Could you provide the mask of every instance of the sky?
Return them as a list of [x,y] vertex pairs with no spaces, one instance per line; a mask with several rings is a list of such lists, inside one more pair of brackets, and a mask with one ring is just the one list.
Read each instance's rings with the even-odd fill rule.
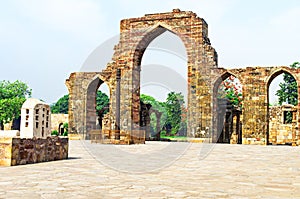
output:
[[[113,45],[107,45],[118,41],[119,27],[120,20],[125,18],[138,17],[151,13],[169,12],[176,8],[195,12],[200,17],[205,19],[209,27],[209,38],[219,57],[219,67],[232,68],[251,66],[284,66],[289,65],[296,61],[300,61],[300,40],[299,36],[300,1],[296,0],[254,0],[250,1],[238,0],[169,0],[164,2],[156,0],[129,0],[125,1],[117,0],[104,1],[90,0],[12,0],[0,2],[0,80],[8,80],[12,81],[19,80],[26,82],[33,91],[33,97],[44,100],[49,103],[53,103],[68,92],[65,83],[71,72],[86,71],[92,70],[99,71],[106,67],[104,62],[110,60]],[[157,55],[158,51],[149,49],[143,58],[143,65],[161,64]],[[151,56],[155,57],[156,62],[151,64]],[[91,58],[94,65],[89,65]],[[161,59],[165,57],[161,52]]]

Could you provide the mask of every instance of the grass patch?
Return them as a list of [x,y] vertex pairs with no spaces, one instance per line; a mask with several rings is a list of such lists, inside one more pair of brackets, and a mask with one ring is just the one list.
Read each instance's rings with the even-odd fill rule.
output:
[[161,136],[161,138],[166,139],[175,140],[182,141],[186,141],[187,139],[187,137],[185,136]]

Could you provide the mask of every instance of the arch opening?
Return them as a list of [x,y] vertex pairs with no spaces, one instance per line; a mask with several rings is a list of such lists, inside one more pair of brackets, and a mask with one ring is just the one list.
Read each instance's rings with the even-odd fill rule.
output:
[[[138,92],[134,92],[137,96],[140,101],[151,106],[148,111],[149,122],[142,122],[142,110],[146,110],[141,107],[139,108],[140,112],[141,128],[149,130],[146,134],[146,140],[156,140],[167,137],[171,137],[186,136],[187,132],[187,121],[186,117],[187,107],[187,73],[188,69],[187,64],[187,52],[182,38],[175,33],[161,26],[159,26],[148,33],[139,44],[139,45],[135,52],[135,56],[134,65],[137,69],[134,75],[136,78],[135,87]],[[170,111],[170,107],[177,108],[176,110]],[[142,125],[145,124],[150,125],[146,127]]]
[[295,141],[298,127],[298,123],[297,118],[299,113],[298,106],[298,94],[299,94],[297,82],[295,77],[288,71],[280,69],[282,70],[277,71],[271,75],[267,82],[267,144],[278,145],[292,145]]
[[215,82],[213,86],[213,108],[214,112],[213,117],[213,129],[212,142],[223,143],[238,144],[242,144],[242,104],[243,98],[242,89],[242,85],[238,78],[229,72],[226,72],[218,78]]
[[58,131],[60,136],[62,136],[64,133],[64,128],[63,123],[60,123],[58,127]]
[[107,84],[98,77],[95,77],[93,81],[89,84],[87,91],[86,104],[86,111],[85,115],[86,125],[86,131],[87,133],[86,138],[88,139],[90,138],[90,134],[92,134],[96,133],[102,129],[102,121],[104,117],[105,114],[109,112],[110,89],[109,88]]

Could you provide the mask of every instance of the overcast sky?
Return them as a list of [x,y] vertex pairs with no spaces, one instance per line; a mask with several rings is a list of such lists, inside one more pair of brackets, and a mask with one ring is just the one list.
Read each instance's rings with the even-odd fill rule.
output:
[[[124,18],[139,17],[147,13],[168,12],[175,8],[192,11],[206,20],[209,26],[209,37],[213,47],[217,50],[219,57],[219,67],[233,68],[251,66],[266,66],[289,65],[296,61],[300,61],[300,40],[299,36],[300,28],[299,22],[300,18],[300,0],[254,0],[250,1],[240,0],[172,0],[167,1],[155,0],[112,0],[108,1],[86,0],[11,0],[9,1],[1,1],[0,8],[0,64],[1,68],[0,80],[20,80],[26,82],[33,90],[33,97],[42,99],[51,104],[68,92],[64,84],[70,73],[83,70],[83,66],[87,59],[101,45],[112,38],[117,38],[119,31],[119,21]],[[105,66],[100,63],[99,71]],[[151,64],[148,60],[147,64]]]

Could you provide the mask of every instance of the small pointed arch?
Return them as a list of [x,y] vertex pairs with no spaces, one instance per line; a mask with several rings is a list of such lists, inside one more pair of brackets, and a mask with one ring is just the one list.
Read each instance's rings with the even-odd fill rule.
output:
[[64,129],[63,122],[60,122],[58,128],[59,135],[62,136],[64,133]]
[[[238,76],[231,72],[223,69],[222,73],[212,81],[213,87],[213,106],[212,108],[214,113],[212,118],[213,124],[213,142],[226,143],[241,143],[242,132],[239,130],[240,120],[240,115],[242,115],[242,90],[241,83]],[[236,115],[236,121],[233,120],[235,113]]]
[[229,71],[226,71],[224,72],[213,81],[213,88],[214,98],[217,95],[218,89],[221,83],[228,78],[232,76],[239,79],[239,77],[235,74]]
[[270,85],[275,81],[272,81],[280,76],[280,75],[287,74],[294,78],[295,82],[296,80],[297,88],[297,94],[299,94],[299,90],[298,83],[299,82],[297,76],[296,77],[293,73],[293,69],[292,69],[288,67],[281,67],[276,69],[265,79],[266,85],[265,83],[267,94],[267,102],[269,106],[270,100],[270,92],[275,89],[274,85]]
[[87,92],[88,94],[92,92],[96,92],[100,86],[104,81],[101,79],[100,79],[99,75],[96,75],[89,83],[87,87]]
[[[280,79],[282,84],[283,80],[279,77],[284,74],[290,75],[296,82],[297,87],[296,92],[291,92],[285,91],[283,92],[287,93],[292,96],[292,98],[296,99],[299,104],[299,84],[298,78],[294,73],[295,69],[287,67],[278,67],[273,71],[269,75],[265,80],[265,84],[267,93],[266,103],[267,113],[267,131],[266,136],[267,144],[280,144],[279,138],[277,141],[278,136],[282,135],[283,132],[288,133],[283,130],[278,129],[277,125],[272,118],[274,115],[274,111],[276,111],[275,117],[280,118],[277,122],[281,125],[282,124],[290,124],[285,122],[287,121],[286,114],[290,115],[290,122],[295,121],[296,128],[299,128],[299,121],[295,118],[299,118],[299,108],[296,104],[294,111],[290,111],[283,107],[294,107],[292,106],[285,106],[279,102],[280,98],[275,97],[278,90],[278,86],[280,83],[280,81],[276,81]],[[293,136],[295,129],[292,129],[289,134],[289,136],[284,136],[284,142],[289,142],[288,137]],[[286,102],[293,104],[294,100],[288,99]],[[282,110],[281,114],[277,114],[280,113],[275,107],[281,107],[280,109]],[[274,131],[274,125],[278,131]]]
[[103,85],[104,81],[102,80],[100,75],[96,75],[89,83],[87,87],[86,100],[85,108],[86,106],[85,119],[87,136],[89,136],[89,132],[92,130],[98,129],[100,128],[97,119],[97,113],[96,109],[97,103],[96,99],[97,97],[97,92],[100,86]]
[[288,67],[281,67],[283,68],[279,68],[277,69],[269,75],[266,79],[266,85],[268,89],[270,85],[273,80],[280,75],[285,73],[291,75],[296,81],[298,85],[298,81],[297,76],[295,76],[291,70],[290,71]]

